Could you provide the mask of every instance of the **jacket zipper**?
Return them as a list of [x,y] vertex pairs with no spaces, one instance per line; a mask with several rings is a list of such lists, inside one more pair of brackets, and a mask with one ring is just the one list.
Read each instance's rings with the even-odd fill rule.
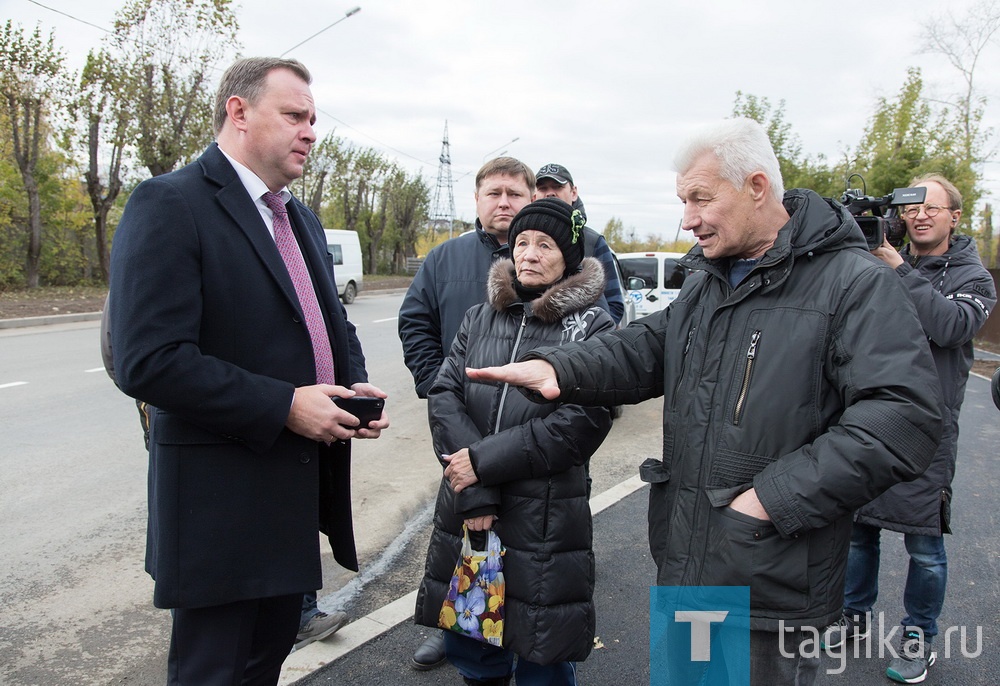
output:
[[[514,344],[509,361],[511,364],[515,361],[527,322],[527,314],[523,312],[521,322]],[[501,395],[497,411],[495,424],[493,432],[495,434],[499,433],[502,414],[505,402],[510,386],[505,382]]]
[[746,355],[747,359],[744,375],[734,412],[733,421],[733,425],[739,425],[745,408],[745,404],[747,396],[758,345],[761,334],[761,330],[757,330],[752,333],[749,347]]
[[551,498],[552,480],[550,477],[547,482],[546,495],[544,509],[542,538],[543,542],[548,540],[548,533],[549,513]]
[[680,388],[683,382],[684,377],[688,360],[688,355],[697,330],[697,326],[693,326],[689,331],[687,335],[687,339],[682,354],[681,367],[677,382],[675,385],[671,405],[671,409],[676,408]]
[[[509,361],[511,363],[515,362],[527,323],[527,313],[523,312],[521,322],[513,347]],[[549,518],[548,514],[551,497],[552,479],[548,480],[545,504],[545,512],[543,518],[543,540],[547,539],[547,531]],[[503,389],[496,417],[496,421],[493,433],[499,433],[502,414],[506,399],[510,386],[505,383]]]

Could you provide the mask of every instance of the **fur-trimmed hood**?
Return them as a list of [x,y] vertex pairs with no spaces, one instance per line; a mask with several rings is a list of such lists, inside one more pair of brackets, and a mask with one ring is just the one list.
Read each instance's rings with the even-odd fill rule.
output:
[[[600,262],[588,256],[582,261],[580,271],[553,284],[536,299],[530,303],[530,312],[543,322],[550,323],[560,321],[566,316],[596,304],[603,294],[606,283],[606,274]],[[512,261],[499,260],[490,268],[487,284],[487,300],[495,310],[502,312],[514,304],[522,302],[514,287],[515,269]]]

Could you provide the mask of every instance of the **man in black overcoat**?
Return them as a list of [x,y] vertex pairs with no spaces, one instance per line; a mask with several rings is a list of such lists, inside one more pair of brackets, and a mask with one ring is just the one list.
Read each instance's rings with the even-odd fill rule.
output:
[[366,428],[351,429],[356,419],[330,401],[333,396],[386,396],[368,382],[361,345],[338,299],[331,259],[319,219],[286,190],[300,176],[314,140],[315,109],[308,70],[295,60],[252,58],[236,61],[221,79],[214,114],[217,139],[198,160],[180,170],[145,181],[132,193],[116,233],[112,250],[111,326],[117,381],[124,392],[151,405],[146,569],[155,580],[154,605],[172,609],[173,625],[168,665],[170,684],[274,684],[296,637],[303,595],[322,586],[318,528],[328,536],[337,562],[350,569],[358,569],[351,515],[349,438],[376,438],[388,424],[386,414]]

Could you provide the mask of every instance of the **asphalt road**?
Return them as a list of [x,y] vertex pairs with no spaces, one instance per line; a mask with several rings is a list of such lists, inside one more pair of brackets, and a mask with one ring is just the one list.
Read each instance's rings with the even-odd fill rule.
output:
[[[104,374],[97,346],[97,322],[0,330],[0,620],[0,684],[163,684],[170,614],[151,607],[152,584],[143,571],[146,459],[133,402],[118,392]],[[429,536],[429,507],[441,472],[430,452],[424,403],[414,396],[395,332],[400,295],[362,295],[347,311],[361,333],[373,382],[388,390],[392,427],[381,440],[355,443],[354,508],[363,572],[346,573],[326,558],[321,607],[347,610],[358,621],[333,637],[292,656],[288,663],[360,646],[301,680],[300,684],[453,684],[457,678],[449,666],[422,674],[409,668],[409,656],[427,631],[401,618],[392,620],[385,632],[369,640],[354,629],[415,587]],[[953,505],[956,535],[948,537],[951,574],[942,627],[966,627],[965,649],[977,657],[963,657],[960,633],[953,634],[951,655],[940,659],[925,684],[1000,684],[1000,655],[995,617],[1000,606],[1000,544],[998,515],[1000,420],[984,378],[971,378],[962,417],[961,452]],[[596,515],[598,634],[602,643],[579,669],[583,684],[648,684],[648,586],[654,577],[645,537],[645,488]],[[631,478],[642,459],[659,451],[659,402],[627,408],[593,463],[596,494]],[[888,533],[883,540],[882,594],[875,612],[884,611],[886,628],[898,622],[905,561],[901,537]],[[848,660],[841,675],[836,661],[827,657],[820,683],[888,684],[874,644],[875,657]],[[396,614],[410,612],[404,602]]]
[[[156,685],[164,683],[170,614],[151,607],[152,583],[143,570],[147,461],[133,401],[119,392],[104,373],[98,347],[98,321],[0,330],[0,619],[0,684]],[[389,393],[387,408],[392,425],[378,441],[355,441],[353,456],[353,506],[362,572],[356,575],[339,568],[328,553],[324,558],[325,585],[320,597],[320,607],[344,609],[357,618],[384,601],[409,592],[413,571],[399,579],[392,549],[421,557],[427,541],[421,538],[441,471],[432,455],[424,402],[415,397],[396,333],[396,318],[402,294],[364,293],[347,309],[364,345],[371,381]],[[594,462],[595,492],[633,476],[636,465],[658,444],[660,404],[655,402],[627,410]]]
[[[991,401],[988,382],[979,376],[969,380],[961,421],[960,462],[954,485],[953,524],[956,533],[947,539],[950,564],[948,593],[936,645],[939,658],[924,684],[1000,684],[1000,633],[996,619],[1000,603],[1000,545],[997,506],[1000,483],[997,448],[1000,443],[1000,415]],[[578,666],[580,683],[595,686],[639,686],[649,683],[649,585],[655,580],[655,569],[648,552],[645,524],[648,488],[644,487],[595,515],[597,634],[599,643],[589,658]],[[410,655],[429,630],[405,620],[293,683],[299,686],[324,686],[330,684],[370,684],[376,686],[435,686],[459,683],[455,670],[447,664],[428,672],[418,672],[409,666]],[[907,563],[901,535],[886,531],[883,535],[879,601],[873,611],[875,619],[873,637],[883,636],[888,644],[871,639],[860,645],[858,656],[823,655],[818,684],[891,684],[884,674],[889,655],[887,644],[898,648],[899,629],[889,636],[902,617],[902,590]],[[401,559],[395,572],[372,587],[372,596],[388,600],[399,596],[392,594],[421,571],[424,550],[417,550]],[[314,649],[317,657],[338,654],[356,642],[352,625]],[[287,668],[299,659],[294,654],[286,664],[286,684],[294,682]],[[425,528],[420,537],[425,546],[428,534]]]

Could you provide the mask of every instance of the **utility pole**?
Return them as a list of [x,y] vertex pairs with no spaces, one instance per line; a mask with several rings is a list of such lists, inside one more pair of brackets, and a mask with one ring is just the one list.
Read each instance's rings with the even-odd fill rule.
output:
[[448,237],[452,237],[455,214],[455,210],[448,129],[446,120],[445,124],[436,186],[430,216],[430,225],[435,232],[447,227]]

